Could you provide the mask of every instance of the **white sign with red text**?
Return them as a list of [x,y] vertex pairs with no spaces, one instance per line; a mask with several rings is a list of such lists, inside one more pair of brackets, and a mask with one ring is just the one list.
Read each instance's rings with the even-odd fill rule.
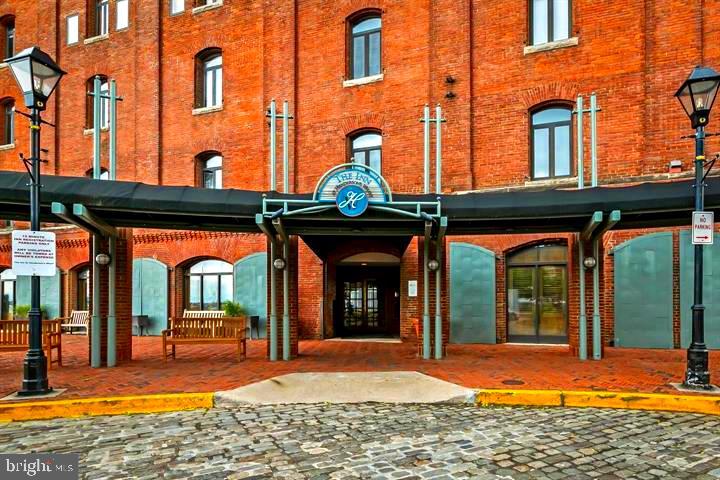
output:
[[714,219],[714,212],[707,212],[697,211],[693,212],[692,221],[692,243],[695,245],[713,245]]
[[55,233],[42,231],[18,230],[12,231],[12,270],[15,275],[55,276],[56,272],[56,252]]

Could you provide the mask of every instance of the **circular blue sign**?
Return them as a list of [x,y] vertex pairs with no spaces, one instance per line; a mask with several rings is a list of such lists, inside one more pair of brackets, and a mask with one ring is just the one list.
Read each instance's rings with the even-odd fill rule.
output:
[[336,198],[336,203],[340,212],[347,217],[356,217],[362,215],[367,209],[369,204],[369,200],[365,191],[362,187],[354,184],[343,186],[338,192]]

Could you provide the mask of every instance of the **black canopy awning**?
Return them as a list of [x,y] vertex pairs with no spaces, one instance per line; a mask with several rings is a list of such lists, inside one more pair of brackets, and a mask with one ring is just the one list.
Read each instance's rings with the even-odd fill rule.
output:
[[[622,211],[622,221],[614,228],[637,228],[688,225],[693,207],[693,180],[659,182],[620,187],[602,187],[573,190],[554,189],[538,191],[493,192],[441,195],[442,214],[448,217],[448,234],[471,234],[553,232],[573,232],[582,230],[595,211],[609,212],[616,210]],[[98,217],[112,226],[221,231],[260,232],[254,216],[262,211],[263,195],[278,199],[309,199],[310,195],[284,195],[273,192],[261,192],[230,189],[218,190],[189,187],[147,185],[139,182],[114,182],[77,177],[51,176],[42,176],[41,219],[45,222],[62,222],[51,210],[51,202],[58,202],[66,205],[83,204]],[[406,235],[422,232],[422,221],[371,210],[360,218],[350,219],[332,209],[322,213],[287,218],[283,220],[289,233],[313,235],[358,233],[363,234]],[[27,220],[29,216],[29,201],[28,174],[16,172],[0,172],[0,219]],[[707,210],[720,210],[720,178],[708,178],[705,201]],[[436,201],[437,195],[396,195],[394,201]]]

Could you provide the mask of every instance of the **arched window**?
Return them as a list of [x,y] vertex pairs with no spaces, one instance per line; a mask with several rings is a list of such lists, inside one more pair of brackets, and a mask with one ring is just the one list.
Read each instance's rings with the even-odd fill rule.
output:
[[13,271],[9,269],[7,269],[0,272],[0,320],[12,320],[16,302],[16,277]]
[[217,152],[205,152],[197,156],[197,186],[206,188],[219,189],[223,188],[222,181],[222,166],[223,158],[221,154]]
[[379,173],[381,172],[382,160],[382,136],[380,132],[376,131],[363,131],[349,136],[349,141],[350,145],[349,152],[350,161],[366,165],[370,167]]
[[531,140],[530,149],[531,153],[532,179],[542,179],[572,176],[572,150],[571,111],[569,107],[555,105],[531,113]]
[[76,283],[76,310],[89,310],[90,304],[90,269],[86,267],[77,272]]
[[530,44],[537,45],[569,38],[571,29],[571,0],[529,0],[530,18]]
[[9,145],[14,143],[14,105],[15,107],[14,99],[10,98],[7,98],[0,101],[0,145]]
[[0,28],[1,36],[0,41],[2,42],[1,46],[2,58],[8,58],[14,56],[15,52],[15,17],[12,15],[6,15],[0,19]]
[[[99,179],[102,180],[109,180],[109,174],[108,170],[101,166]],[[86,173],[85,175],[90,178],[94,178],[94,169],[89,169]]]
[[[100,104],[100,127],[104,129],[109,127],[110,107],[109,98],[105,98],[101,97]],[[101,95],[109,95],[109,88],[108,77],[105,75],[96,75],[87,80],[86,85],[86,93],[94,93],[94,81],[96,76],[100,77],[101,83]],[[87,94],[86,101],[86,128],[94,128],[94,97]]]
[[224,301],[233,301],[233,268],[231,264],[218,260],[206,260],[195,264],[190,268],[186,278],[186,310],[220,310]]
[[195,64],[195,78],[196,108],[213,107],[222,105],[223,82],[222,81],[222,51],[217,48],[208,48],[197,54]]
[[381,32],[382,20],[378,11],[370,11],[351,17],[348,22],[348,38],[349,66],[348,70],[349,78],[356,79],[381,74]]

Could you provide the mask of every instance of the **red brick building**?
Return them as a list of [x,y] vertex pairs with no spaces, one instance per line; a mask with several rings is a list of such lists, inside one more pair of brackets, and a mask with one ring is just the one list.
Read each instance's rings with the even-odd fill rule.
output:
[[[0,38],[4,56],[35,44],[52,56],[67,72],[43,117],[58,127],[43,129],[43,146],[49,149],[43,174],[73,176],[93,174],[92,100],[86,95],[95,76],[116,81],[123,100],[118,109],[118,178],[151,184],[263,190],[270,189],[268,105],[272,99],[290,102],[288,189],[295,194],[312,192],[319,178],[332,167],[355,159],[378,169],[396,193],[418,193],[423,191],[423,106],[439,104],[443,110],[443,192],[576,188],[579,174],[590,184],[591,141],[588,115],[584,115],[584,172],[578,172],[576,97],[597,97],[597,177],[600,185],[686,179],[692,176],[692,143],[680,137],[691,133],[689,122],[673,95],[695,64],[720,65],[720,3],[712,1],[668,2],[596,2],[588,0],[492,1],[462,0],[273,0],[6,0],[0,4]],[[444,246],[443,332],[449,342],[553,342],[578,347],[579,283],[577,233],[448,236]],[[298,280],[291,315],[299,338],[365,335],[414,337],[413,321],[422,315],[422,282],[422,240],[416,236],[403,243],[359,236],[319,256],[300,238],[297,247]],[[213,309],[230,297],[249,305],[252,314],[266,318],[266,240],[263,235],[136,229],[132,232],[133,313],[151,312],[154,333],[185,309]],[[683,330],[688,323],[685,235],[680,228],[654,231],[614,230],[604,234],[598,264],[601,285],[600,310],[604,345],[677,348],[687,343]],[[69,227],[54,227],[59,234],[59,275],[48,288],[54,314],[87,308],[88,234]],[[29,150],[25,118],[11,114],[12,101],[21,102],[10,70],[0,67],[0,100],[3,110],[0,170],[23,170],[18,154]],[[0,270],[4,269],[4,316],[23,299],[23,283],[10,273],[9,225],[0,238]],[[720,305],[708,302],[708,344],[720,347]],[[656,306],[648,322],[636,322],[637,305],[628,304],[628,296]],[[587,270],[586,309],[592,317],[592,272]],[[103,128],[101,164],[107,169],[107,133]],[[648,325],[659,325],[656,338],[639,338]],[[720,150],[719,141],[709,138],[707,152]],[[282,189],[282,170],[273,189]],[[479,313],[466,317],[463,308]]]

